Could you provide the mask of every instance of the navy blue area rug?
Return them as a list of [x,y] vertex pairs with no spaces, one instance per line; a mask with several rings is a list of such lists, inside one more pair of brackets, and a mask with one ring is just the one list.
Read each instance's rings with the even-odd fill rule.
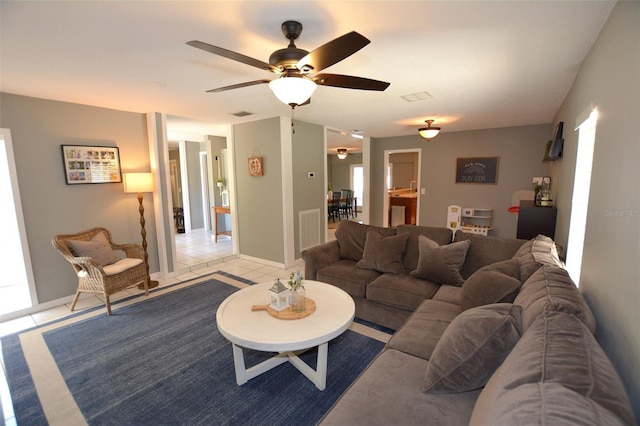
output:
[[[216,329],[215,312],[220,303],[238,289],[218,279],[210,278],[203,282],[185,285],[170,292],[118,308],[110,318],[101,311],[87,317],[80,316],[2,338],[2,350],[17,423],[21,425],[55,424],[80,419],[91,425],[201,425],[316,424],[349,386],[384,347],[384,343],[349,330],[329,343],[329,353],[326,390],[321,391],[288,362],[251,380],[242,386],[236,385],[231,345]],[[257,364],[274,354],[245,350],[246,367]],[[304,353],[301,358],[315,369],[316,349]],[[226,282],[231,278],[218,276]],[[247,281],[238,279],[240,286]]]

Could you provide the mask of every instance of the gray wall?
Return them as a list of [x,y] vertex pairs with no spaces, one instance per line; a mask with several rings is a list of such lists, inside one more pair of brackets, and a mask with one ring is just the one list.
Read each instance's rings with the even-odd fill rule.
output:
[[329,182],[332,182],[332,191],[339,191],[342,189],[352,189],[350,186],[350,169],[352,164],[363,164],[362,158],[362,154],[359,153],[355,154],[350,154],[343,160],[341,160],[334,154],[327,156],[331,164],[331,172]]
[[640,133],[640,2],[621,1],[617,3],[590,52],[585,59],[570,91],[554,119],[554,123],[564,121],[564,157],[552,163],[551,169],[559,215],[556,239],[566,246],[568,233],[577,145],[576,119],[592,104],[599,109],[598,119],[580,287],[597,318],[597,338],[613,361],[630,395],[635,411],[636,419],[640,419],[640,278],[638,263],[640,256],[640,196],[639,185],[640,144],[638,140]]
[[[282,175],[280,118],[276,117],[258,121],[234,125],[233,129],[235,154],[236,182],[237,191],[236,196],[238,213],[238,246],[240,254],[284,264],[283,218],[282,199]],[[248,170],[248,158],[260,155],[263,159],[264,176],[250,176]]]
[[[383,219],[383,203],[386,192],[384,178],[384,150],[422,148],[421,167],[422,175],[419,187],[426,189],[426,194],[420,197],[420,211],[419,224],[429,226],[446,226],[447,206],[454,204],[464,207],[487,208],[494,209],[494,235],[515,238],[517,225],[515,215],[506,211],[510,207],[513,193],[520,189],[533,189],[532,177],[546,175],[547,165],[541,161],[545,145],[551,134],[551,125],[541,125],[447,133],[446,129],[435,139],[427,141],[418,135],[398,137],[371,139],[371,224],[382,225]],[[492,157],[499,156],[498,184],[455,184],[456,157]]]
[[[55,234],[76,232],[97,226],[107,227],[112,233],[115,242],[141,242],[137,194],[125,194],[122,183],[73,185],[66,185],[63,168],[60,145],[71,144],[119,147],[122,172],[147,172],[150,168],[145,115],[2,93],[0,97],[0,127],[11,129],[19,185],[38,301],[44,303],[74,294],[77,287],[77,278],[72,268],[52,247],[51,240]],[[150,271],[158,271],[156,228],[151,194],[145,194],[144,202]]]
[[185,144],[186,157],[189,200],[191,228],[195,230],[204,228],[203,204],[202,193],[201,171],[200,158],[200,152],[205,150],[203,146],[204,142],[196,142],[186,141]]
[[[299,212],[314,209],[320,209],[321,217],[326,214],[327,208],[324,184],[325,180],[324,149],[324,127],[317,125],[299,121],[295,121],[295,132],[292,136],[293,190],[293,196],[295,248],[295,257],[300,259],[299,228]],[[309,180],[307,172],[315,172],[315,178]],[[325,232],[320,232],[321,242],[324,242]]]

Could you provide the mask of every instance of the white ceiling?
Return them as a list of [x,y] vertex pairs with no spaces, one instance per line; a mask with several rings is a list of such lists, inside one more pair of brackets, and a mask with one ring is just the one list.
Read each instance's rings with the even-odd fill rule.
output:
[[[191,139],[201,133],[225,135],[227,125],[292,113],[288,107],[277,100],[266,84],[219,93],[206,93],[207,89],[275,76],[267,72],[198,50],[185,44],[188,40],[199,40],[266,61],[271,53],[288,45],[279,27],[285,20],[298,20],[305,28],[295,45],[309,51],[353,29],[371,40],[371,44],[325,71],[330,73],[347,74],[391,82],[386,92],[371,92],[318,86],[310,105],[296,108],[294,118],[347,131],[358,128],[371,138],[414,134],[426,119],[434,119],[444,132],[546,123],[550,122],[570,87],[583,60],[616,2],[612,1],[198,1],[1,1],[0,6],[0,90],[4,92],[143,113],[152,111],[168,113],[171,137]],[[400,96],[426,92],[432,97],[409,103]],[[330,146],[347,145],[356,140],[347,136]],[[241,111],[252,112],[252,116],[237,118],[231,114]]]

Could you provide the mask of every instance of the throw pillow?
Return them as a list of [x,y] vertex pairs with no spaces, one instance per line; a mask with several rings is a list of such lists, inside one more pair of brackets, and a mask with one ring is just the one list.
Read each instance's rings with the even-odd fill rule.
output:
[[105,236],[103,232],[98,232],[90,241],[78,240],[68,240],[68,243],[75,255],[81,257],[90,257],[97,261],[103,267],[114,263],[119,260],[106,236]]
[[521,248],[514,254],[514,258],[530,253],[532,254],[537,262],[542,264],[546,264],[563,268],[563,262],[560,260],[555,242],[549,237],[542,235],[538,235],[538,236],[530,240],[521,246]]
[[422,392],[439,393],[464,392],[482,388],[504,360],[521,336],[521,306],[509,304],[492,304],[467,310],[454,319],[446,329],[433,352],[426,369]]
[[439,283],[460,286],[465,282],[460,273],[464,263],[468,249],[470,245],[470,241],[463,241],[440,246],[432,240],[426,237],[421,235],[418,240],[419,248],[419,256],[417,268],[409,274],[414,277],[433,281]]
[[514,300],[521,286],[521,282],[518,278],[519,272],[519,263],[518,259],[512,259],[486,266],[480,269],[473,274],[465,281],[462,287],[460,304],[461,312],[474,307],[496,303],[512,303]]
[[355,266],[361,269],[376,270],[383,273],[402,274],[406,273],[402,262],[402,255],[405,249],[408,235],[404,234],[384,237],[375,231],[368,231],[367,235],[362,259]]

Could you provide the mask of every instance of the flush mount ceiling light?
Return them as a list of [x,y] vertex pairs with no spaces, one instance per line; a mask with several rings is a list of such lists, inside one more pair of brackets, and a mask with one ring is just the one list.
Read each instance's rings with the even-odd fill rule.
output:
[[343,148],[339,148],[338,150],[337,148],[337,157],[342,160],[343,159],[345,159],[348,155],[347,149]]
[[435,121],[433,120],[425,120],[427,124],[427,127],[425,127],[418,129],[419,135],[428,140],[432,139],[438,135],[441,129],[440,127],[432,127],[431,124]]
[[269,82],[269,86],[277,98],[282,102],[293,107],[295,106],[304,104],[311,96],[317,86],[315,82],[307,78],[303,77],[284,76]]

